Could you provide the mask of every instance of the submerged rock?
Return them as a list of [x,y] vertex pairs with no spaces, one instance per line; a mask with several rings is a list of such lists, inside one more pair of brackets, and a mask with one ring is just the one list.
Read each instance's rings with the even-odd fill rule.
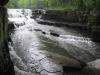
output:
[[59,33],[55,32],[57,31],[50,30],[50,35],[52,35],[56,37],[59,37],[60,36]]
[[58,37],[59,37],[59,34],[51,32],[50,31],[50,35],[52,35]]
[[88,63],[86,67],[85,67],[83,71],[87,74],[84,75],[100,75],[100,59],[98,59],[94,61]]
[[46,34],[46,32],[42,31],[42,34]]
[[43,31],[40,29],[34,29],[34,31]]

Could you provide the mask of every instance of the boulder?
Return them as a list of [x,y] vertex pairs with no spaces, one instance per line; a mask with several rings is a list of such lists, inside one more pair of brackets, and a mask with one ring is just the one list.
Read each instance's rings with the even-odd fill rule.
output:
[[86,75],[100,75],[100,59],[97,59],[97,60],[87,63],[87,65],[84,69],[83,71],[85,74]]

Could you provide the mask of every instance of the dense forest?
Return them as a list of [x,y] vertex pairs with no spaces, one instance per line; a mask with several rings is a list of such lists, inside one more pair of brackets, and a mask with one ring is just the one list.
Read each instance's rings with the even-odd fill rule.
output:
[[28,8],[37,9],[35,8],[44,9],[54,9],[58,10],[56,9],[61,10],[68,10],[66,9],[71,10],[80,10],[78,9],[83,10],[87,9],[90,10],[94,10],[92,9],[96,10],[94,9],[95,7],[95,1],[97,0],[23,0],[25,1],[21,0],[10,0],[8,6],[9,7],[14,8],[18,8],[22,7],[23,8]]

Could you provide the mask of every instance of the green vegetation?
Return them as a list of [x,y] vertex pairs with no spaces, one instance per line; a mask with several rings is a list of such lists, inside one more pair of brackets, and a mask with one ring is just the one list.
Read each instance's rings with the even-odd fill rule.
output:
[[23,0],[25,1],[21,0],[10,0],[7,6],[7,7],[12,8],[24,8],[39,9],[43,9],[56,10],[60,10],[75,11],[82,11],[82,12],[86,11],[90,12],[88,13],[89,17],[88,15],[89,26],[90,26],[97,24],[95,25],[99,24],[96,22],[100,22],[98,21],[99,19],[97,18],[100,18],[99,16],[100,16],[99,12],[100,13],[99,9],[100,11],[99,5],[100,7],[100,0]]
[[56,10],[54,9],[59,10],[86,10],[84,9],[93,10],[95,7],[95,1],[97,0],[23,0],[25,1],[21,0],[10,0],[8,4],[8,7],[15,8],[27,8],[38,9],[36,8],[41,9],[53,9]]
[[8,8],[18,8],[18,1],[16,0],[9,0],[9,3],[7,5]]

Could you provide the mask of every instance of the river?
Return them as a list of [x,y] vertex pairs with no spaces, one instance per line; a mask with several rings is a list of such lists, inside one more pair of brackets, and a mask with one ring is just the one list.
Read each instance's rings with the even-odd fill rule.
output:
[[[10,35],[12,42],[9,42],[10,54],[12,60],[14,64],[14,70],[15,68],[16,75],[63,75],[63,66],[74,67],[80,67],[80,61],[86,63],[88,63],[97,59],[100,58],[99,45],[91,40],[91,38],[86,37],[81,34],[82,33],[78,31],[70,28],[64,27],[59,27],[47,25],[39,24],[33,19],[29,18],[31,17],[32,11],[29,9],[24,9],[26,10],[20,9],[8,9],[8,13],[9,19],[8,17],[9,22],[13,22],[14,24],[15,29],[14,30]],[[60,35],[58,36],[52,35],[51,33],[55,33]],[[67,75],[74,75],[72,74],[64,74]],[[77,75],[83,75],[81,74],[74,74]]]

